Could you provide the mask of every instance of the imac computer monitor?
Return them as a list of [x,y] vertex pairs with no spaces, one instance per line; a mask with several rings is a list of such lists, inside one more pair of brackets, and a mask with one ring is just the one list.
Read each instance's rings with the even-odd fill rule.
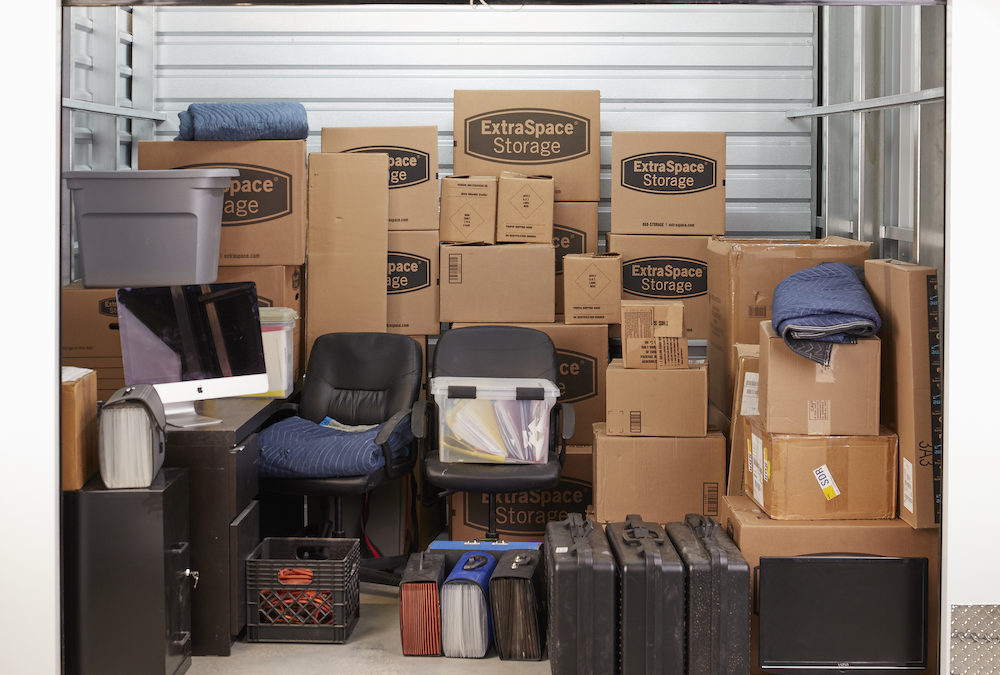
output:
[[925,670],[927,663],[928,562],[927,558],[837,554],[782,557],[761,557],[758,583],[760,668],[769,673],[868,673]]
[[125,381],[127,385],[152,384],[164,405],[168,424],[185,427],[212,424],[219,420],[196,414],[193,401],[267,392],[268,388],[255,283],[250,282],[117,289],[117,304]]

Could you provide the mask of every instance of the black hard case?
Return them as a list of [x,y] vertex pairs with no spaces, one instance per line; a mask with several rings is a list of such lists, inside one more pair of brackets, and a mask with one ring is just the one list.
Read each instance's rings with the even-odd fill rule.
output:
[[736,546],[713,518],[696,514],[688,514],[684,522],[669,523],[666,527],[667,535],[683,561],[687,577],[688,675],[745,675],[749,673],[750,647],[750,571],[747,563]]
[[578,514],[570,514],[566,520],[547,523],[544,546],[545,552],[545,568],[549,615],[547,637],[550,664],[553,675],[607,675],[616,671],[617,585],[614,559],[602,526]]
[[622,675],[674,673],[683,673],[685,664],[685,574],[682,562],[659,524],[644,522],[639,515],[628,515],[625,523],[610,523],[605,530],[617,563],[620,586],[620,663]]

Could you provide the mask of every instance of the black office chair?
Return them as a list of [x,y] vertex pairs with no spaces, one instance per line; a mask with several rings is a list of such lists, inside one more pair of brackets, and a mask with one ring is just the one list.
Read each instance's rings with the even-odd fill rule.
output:
[[[555,383],[557,379],[555,348],[549,336],[535,329],[509,326],[473,326],[449,330],[442,334],[436,346],[431,374],[436,377],[542,378]],[[557,402],[551,411],[548,460],[540,464],[484,464],[441,461],[436,441],[429,443],[424,455],[424,475],[427,482],[443,490],[443,495],[458,491],[486,493],[489,500],[489,520],[485,538],[492,541],[499,538],[496,528],[496,495],[556,487],[558,482],[567,440],[574,434],[574,416],[572,404]],[[437,430],[435,406],[429,406],[433,413],[429,429]]]
[[[273,494],[318,497],[325,506],[325,526],[321,536],[345,537],[342,517],[342,497],[346,495],[363,495],[386,482],[409,475],[417,459],[416,441],[411,441],[406,452],[394,456],[389,441],[393,431],[407,419],[414,428],[414,436],[423,434],[424,402],[418,400],[423,368],[422,352],[418,343],[408,336],[384,333],[332,333],[318,337],[312,347],[298,404],[286,410],[281,417],[297,416],[318,424],[328,417],[347,425],[385,424],[374,440],[383,452],[384,465],[374,472],[356,476],[260,477],[260,492]],[[405,565],[405,556],[363,559],[360,579],[398,585],[397,575],[381,573]]]

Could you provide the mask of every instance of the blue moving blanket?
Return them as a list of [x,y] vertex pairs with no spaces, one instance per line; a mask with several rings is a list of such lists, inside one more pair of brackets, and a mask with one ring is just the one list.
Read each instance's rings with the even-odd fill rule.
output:
[[223,141],[286,140],[307,139],[309,130],[306,111],[300,102],[240,102],[194,103],[179,113],[179,133],[175,140]]
[[[380,469],[385,462],[381,447],[374,442],[384,424],[366,431],[352,432],[327,427],[293,415],[260,431],[260,475],[267,477],[339,477],[365,475]],[[403,455],[413,438],[410,429],[410,419],[408,415],[399,422],[388,441],[394,458]]]
[[776,333],[781,336],[789,347],[801,355],[825,366],[829,366],[832,344],[854,344],[859,337],[872,337],[881,326],[880,318],[858,274],[852,266],[839,262],[820,264],[792,274],[780,282],[774,292],[772,307],[772,322]]

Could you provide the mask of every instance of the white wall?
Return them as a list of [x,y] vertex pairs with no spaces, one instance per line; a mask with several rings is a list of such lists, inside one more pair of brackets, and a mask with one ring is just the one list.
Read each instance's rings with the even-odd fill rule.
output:
[[5,133],[2,175],[6,240],[0,251],[0,283],[6,290],[7,305],[0,342],[0,353],[4,354],[0,392],[3,467],[0,471],[0,535],[2,539],[0,589],[4,610],[0,612],[0,673],[59,673],[58,436],[57,308],[59,279],[58,232],[58,150],[60,47],[58,1],[21,3],[8,25],[31,26],[30,32],[9,30],[0,44],[0,58],[8,65],[4,70],[5,104],[1,109]]
[[946,236],[947,313],[945,327],[945,396],[943,608],[943,662],[947,664],[951,605],[1000,604],[1000,538],[998,534],[997,479],[1000,474],[1000,446],[996,429],[997,387],[1000,380],[1000,367],[995,348],[1000,329],[997,308],[997,248],[994,243],[998,208],[996,172],[987,167],[1000,153],[996,129],[1000,95],[995,84],[995,67],[998,55],[997,37],[1000,32],[1000,4],[993,0],[952,0],[950,7],[950,78],[948,82],[949,188]]

